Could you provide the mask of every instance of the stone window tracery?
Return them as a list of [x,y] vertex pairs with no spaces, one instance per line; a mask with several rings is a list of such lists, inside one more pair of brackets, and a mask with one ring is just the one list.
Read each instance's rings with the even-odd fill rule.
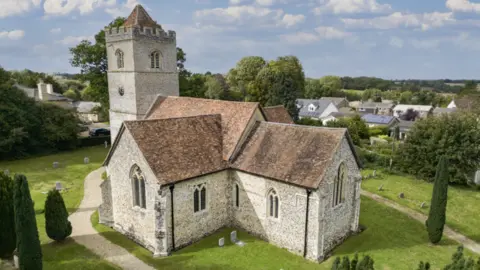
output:
[[268,194],[267,198],[268,200],[268,216],[274,218],[278,218],[279,214],[279,200],[278,195],[274,189],[272,189]]
[[204,184],[202,184],[196,186],[193,194],[194,212],[197,212],[202,211],[206,209],[206,188]]
[[344,163],[342,163],[339,167],[337,176],[336,177],[334,182],[333,195],[333,199],[332,206],[334,207],[344,202],[345,200],[345,187],[347,180],[347,169]]
[[150,54],[151,68],[160,68],[160,53],[157,51],[155,51]]
[[140,169],[137,165],[132,166],[131,175],[132,184],[133,198],[133,205],[136,206],[146,209],[146,193],[145,180],[143,175]]
[[115,54],[117,58],[117,68],[124,68],[124,54],[122,50],[118,49],[117,49],[115,53]]

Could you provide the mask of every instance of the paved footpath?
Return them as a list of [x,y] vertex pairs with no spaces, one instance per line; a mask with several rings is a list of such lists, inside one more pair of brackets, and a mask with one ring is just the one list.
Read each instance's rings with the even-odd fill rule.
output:
[[131,270],[153,270],[153,268],[129,253],[128,251],[121,247],[112,243],[100,235],[98,233],[92,226],[90,218],[94,211],[96,211],[102,201],[100,185],[101,183],[101,175],[104,171],[103,167],[92,172],[85,178],[84,187],[84,197],[77,211],[69,216],[73,229],[71,236],[76,242],[84,246],[102,258],[124,269]]
[[[424,224],[427,219],[427,216],[420,213],[407,207],[402,206],[397,203],[385,198],[373,193],[363,190],[362,189],[361,194],[370,198],[378,202],[388,206],[397,210],[411,217],[412,218],[417,220]],[[445,225],[444,230],[444,235],[458,242],[468,249],[480,255],[480,244],[453,230],[449,227]]]

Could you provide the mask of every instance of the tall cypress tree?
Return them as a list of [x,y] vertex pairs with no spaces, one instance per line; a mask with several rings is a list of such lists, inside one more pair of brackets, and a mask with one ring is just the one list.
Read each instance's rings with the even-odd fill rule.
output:
[[2,172],[0,172],[0,211],[1,215],[0,220],[0,258],[11,258],[15,249],[16,244],[15,225],[15,221],[13,201],[14,185],[12,178],[6,175]]
[[20,270],[42,270],[42,253],[39,239],[37,226],[35,216],[34,205],[31,197],[27,180],[24,175],[16,175],[14,183],[14,200],[15,224],[17,243],[17,248]]
[[448,166],[446,158],[442,156],[439,161],[437,168],[431,202],[430,210],[428,218],[426,222],[427,229],[430,241],[434,244],[437,244],[441,240],[446,220],[446,212],[448,192],[449,174],[448,170]]
[[45,210],[46,232],[49,237],[53,240],[58,241],[62,241],[70,235],[72,231],[72,227],[70,222],[68,219],[68,213],[64,203],[64,201],[59,191],[54,189],[49,191],[45,203]]

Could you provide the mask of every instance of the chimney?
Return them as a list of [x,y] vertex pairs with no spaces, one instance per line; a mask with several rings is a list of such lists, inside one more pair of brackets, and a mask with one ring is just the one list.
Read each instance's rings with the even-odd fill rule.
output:
[[41,81],[37,84],[38,88],[38,96],[39,100],[48,100],[48,98],[47,85],[42,81]]
[[47,84],[46,87],[47,90],[46,90],[48,94],[53,94],[53,88],[52,84]]

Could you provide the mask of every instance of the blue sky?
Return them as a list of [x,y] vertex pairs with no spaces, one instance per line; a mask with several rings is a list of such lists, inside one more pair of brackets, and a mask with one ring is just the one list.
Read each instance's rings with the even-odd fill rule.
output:
[[177,31],[177,45],[187,52],[186,67],[195,72],[213,72],[226,73],[243,56],[258,55],[270,60],[283,55],[296,55],[301,61],[308,77],[317,77],[328,75],[351,76],[376,76],[390,79],[403,78],[432,79],[440,78],[467,79],[480,79],[480,0],[221,0],[16,0],[0,0],[0,65],[8,69],[29,69],[45,72],[78,72],[69,63],[70,56],[68,48],[73,46],[83,39],[90,39],[116,16],[127,16],[137,3],[141,3],[155,20],[165,29]]

